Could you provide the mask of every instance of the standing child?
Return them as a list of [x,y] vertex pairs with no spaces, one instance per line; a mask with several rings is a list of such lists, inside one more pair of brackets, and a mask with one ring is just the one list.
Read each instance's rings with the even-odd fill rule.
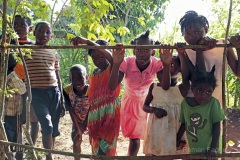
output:
[[[53,149],[54,145],[55,137],[60,134],[59,129],[59,125],[60,113],[63,109],[61,107],[63,103],[63,96],[61,96],[61,82],[59,72],[59,57],[57,53],[50,49],[33,49],[34,53],[31,54],[31,58],[25,57],[27,67],[29,75],[31,85],[32,97],[32,104],[35,113],[39,121],[41,126],[42,140],[44,148],[49,149]],[[43,46],[47,44],[51,38],[52,34],[52,29],[49,23],[44,21],[37,23],[34,31],[34,35],[36,38],[36,45],[43,45]],[[46,160],[52,160],[52,154],[46,154]]]
[[[4,118],[4,127],[6,132],[7,138],[9,142],[19,143],[23,143],[22,132],[22,128],[21,123],[22,123],[21,119],[22,115],[22,98],[21,96],[26,93],[26,87],[24,82],[17,75],[14,70],[14,68],[17,64],[14,58],[10,56],[9,57],[8,63],[7,78],[7,89],[12,89],[10,90],[16,89],[14,93],[11,93],[11,96],[7,97],[6,97],[5,101]],[[13,146],[10,147],[11,151],[16,151],[16,159],[18,160],[23,158],[23,153],[16,147],[12,147]]]
[[[120,101],[118,97],[120,92],[120,86],[119,83],[115,90],[110,90],[107,82],[108,82],[110,76],[112,65],[112,58],[110,50],[100,49],[89,49],[88,52],[97,68],[93,72],[93,73],[89,78],[89,88],[88,92],[90,107],[88,117],[88,129],[91,143],[92,147],[92,153],[95,155],[112,155],[112,156],[116,155],[117,140],[118,138],[120,126]],[[96,46],[103,45],[108,45],[108,42],[104,40],[98,40],[94,42],[81,37],[76,37],[70,41],[75,45],[82,44],[94,45]]]
[[[87,120],[89,108],[88,95],[88,90],[89,86],[86,82],[87,78],[87,72],[85,67],[79,64],[75,64],[77,65],[73,65],[70,69],[70,81],[71,83],[65,87],[64,86],[63,94],[65,98],[65,102],[67,107],[68,107],[71,118],[73,122],[72,132],[73,148],[73,152],[76,153],[81,153],[82,134],[86,131],[87,124]],[[75,160],[80,160],[80,157],[75,157]]]
[[215,66],[213,66],[211,72],[207,72],[196,69],[194,74],[192,78],[191,89],[193,93],[194,97],[187,97],[182,101],[181,106],[180,122],[181,124],[179,131],[177,135],[177,141],[179,142],[184,132],[186,131],[188,141],[190,149],[190,153],[201,153],[203,152],[208,154],[206,155],[212,157],[216,152],[219,148],[220,126],[220,122],[225,119],[225,117],[220,104],[218,100],[212,96],[212,95],[217,84],[216,79],[214,75]]
[[[214,65],[216,66],[215,76],[218,81],[217,82],[217,86],[213,93],[213,96],[219,100],[222,106],[222,66],[228,64],[223,64],[223,58],[224,48],[222,47],[214,48],[216,43],[224,43],[223,39],[217,40],[216,40],[206,36],[207,33],[209,28],[209,24],[207,19],[205,16],[199,15],[194,11],[189,11],[185,13],[185,15],[180,19],[179,23],[181,27],[181,31],[184,38],[187,43],[191,45],[204,44],[208,46],[209,47],[202,52],[198,54],[196,54],[196,50],[188,49],[185,50],[190,60],[193,64],[194,66],[202,62],[200,61],[205,61],[206,72],[207,71],[209,72]],[[240,75],[240,64],[238,58],[240,54],[240,49],[237,49],[237,57],[234,53],[232,48],[228,46],[227,53],[227,61],[231,69],[235,75],[239,77]],[[190,97],[194,97],[190,89],[187,96]],[[189,73],[191,78],[191,73]],[[234,39],[230,40],[234,41]]]
[[[34,43],[30,38],[29,40],[28,34],[31,30],[32,32],[31,19],[28,17],[23,17],[19,15],[16,15],[14,19],[14,30],[17,34],[19,36],[18,41],[20,45],[30,44],[34,44]],[[34,112],[32,106],[30,108],[30,113],[31,131],[31,137],[34,145],[36,142],[39,129],[38,121]],[[14,71],[15,71],[19,78],[25,80],[25,74],[24,69],[22,64],[18,62],[16,66],[14,67]],[[23,111],[22,118],[24,122],[26,118],[26,99],[27,93],[23,95]],[[14,44],[16,43],[15,40],[12,40],[11,43]],[[9,57],[11,56],[13,55],[9,55]]]
[[[124,136],[129,138],[129,146],[127,155],[132,156],[137,156],[140,146],[140,139],[144,139],[144,133],[146,129],[147,113],[143,111],[143,107],[144,101],[146,97],[150,86],[157,74],[158,78],[160,81],[163,89],[168,89],[170,80],[170,66],[172,55],[166,54],[160,54],[161,61],[153,56],[155,52],[153,49],[139,49],[137,48],[133,50],[134,56],[124,58],[124,54],[121,52],[113,52],[113,65],[111,74],[109,84],[110,89],[115,89],[124,78],[124,94],[121,101],[121,126],[122,132]],[[154,43],[153,39],[149,36],[150,32],[148,29],[147,31],[137,36],[131,43],[133,45],[153,45]],[[158,77],[166,77],[162,79]]]
[[[162,89],[161,83],[152,83],[149,89],[148,94],[144,103],[143,110],[149,114],[147,122],[147,128],[145,132],[143,147],[143,153],[146,155],[174,155],[180,153],[180,152],[176,150],[176,137],[179,127],[180,105],[183,98],[181,94],[179,86],[178,77],[180,74],[180,60],[178,55],[173,55],[171,65],[171,87],[167,90]],[[172,50],[166,50],[162,52],[168,52]]]

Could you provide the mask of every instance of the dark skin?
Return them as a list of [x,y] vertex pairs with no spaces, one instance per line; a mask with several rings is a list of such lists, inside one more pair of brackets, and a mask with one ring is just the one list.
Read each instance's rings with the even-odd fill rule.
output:
[[[206,36],[207,32],[208,32],[208,28],[207,26],[203,26],[197,23],[198,24],[189,24],[189,26],[185,28],[184,29],[182,33],[185,40],[188,44],[197,45],[195,44],[205,45],[208,47],[204,50],[208,50],[213,48],[216,46],[217,40]],[[228,47],[227,50],[227,58],[228,64],[230,67],[233,73],[238,77],[240,77],[240,63],[238,58],[240,55],[240,48],[236,49],[237,52],[237,56],[235,55],[232,47]],[[238,47],[240,44],[240,40],[236,35],[232,37],[228,40],[232,43],[234,47]],[[202,55],[204,54],[196,54],[199,55],[195,58],[201,59],[199,60],[204,59]],[[197,63],[201,61],[196,61]]]
[[[193,88],[192,89],[194,96],[195,97],[187,97],[186,100],[189,106],[191,107],[195,107],[200,105],[204,105],[206,103],[211,99],[213,91],[213,88],[207,84],[199,84],[199,85]],[[210,149],[206,151],[206,154],[209,159],[214,158],[217,152],[218,142],[220,134],[220,122],[215,122],[217,123],[212,124],[212,140],[211,144]],[[177,136],[177,148],[180,143],[181,138],[186,130],[186,126],[185,123],[182,123],[179,129]]]
[[[126,52],[122,49],[114,49],[113,52],[113,65],[109,81],[109,88],[112,90],[116,89],[117,85],[123,80],[124,74],[124,73],[119,70],[120,65],[122,62],[124,58],[124,52]],[[161,79],[162,88],[166,90],[169,88],[170,84],[170,66],[172,54],[172,50],[171,52],[167,52],[164,54],[165,53],[160,54],[160,57],[162,61],[164,66],[162,71],[157,73],[158,80],[161,76],[167,77],[163,80]],[[145,70],[149,65],[151,56],[154,55],[155,51],[151,49],[134,49],[134,54],[136,57],[136,63],[138,67],[138,68],[141,72]],[[140,138],[132,139],[130,137],[129,142],[128,155],[131,156],[136,156],[138,153],[140,146]],[[141,40],[141,39],[137,41],[137,45],[149,45],[151,44],[149,40]],[[155,111],[160,115],[159,111]],[[164,50],[168,50],[169,51],[168,49],[164,49]],[[121,45],[123,44],[119,44],[117,45]]]
[[[88,87],[88,86],[86,83],[87,76],[85,70],[80,70],[82,71],[72,71],[70,74],[70,82],[72,83],[74,92],[76,95],[80,96],[80,97],[85,95],[87,91]],[[72,136],[73,142],[73,152],[76,153],[81,153],[82,133],[83,135],[85,128],[85,126],[81,125],[79,125],[77,116],[76,115],[73,107],[69,107],[69,112],[75,127],[77,128],[73,134],[73,138]],[[74,157],[75,160],[80,160],[80,157]]]
[[[95,49],[91,51],[91,57],[95,66],[97,67],[93,72],[94,75],[97,75],[101,73],[106,70],[109,65],[112,64],[112,56],[110,51],[105,49]],[[83,37],[79,37],[79,36],[72,39],[71,38],[71,43],[74,45],[85,44],[89,45],[100,46],[100,45]],[[100,149],[102,148],[99,148],[98,155],[105,155],[107,154]],[[91,137],[90,138],[91,140]]]
[[[161,117],[167,116],[167,111],[161,108],[151,107],[150,104],[153,98],[152,92],[154,84],[155,83],[152,83],[149,89],[149,91],[144,103],[143,110],[148,113],[153,113],[159,118],[163,118]],[[173,57],[171,64],[171,68],[170,72],[172,77],[171,76],[171,81],[170,85],[173,86],[175,86],[176,85],[178,81],[177,82],[177,77],[173,77],[176,76],[180,71],[180,65],[176,58]],[[159,50],[164,53],[168,52],[172,52],[172,50],[168,49],[164,50]],[[161,86],[161,83],[156,84],[159,86]]]
[[[47,24],[44,23],[39,25],[37,26],[39,27],[35,28],[34,34],[36,41],[35,45],[48,45],[46,44],[50,41],[52,34],[52,28]],[[52,137],[52,134],[48,134],[46,135],[42,135],[42,140],[44,148],[48,149],[52,149],[54,148],[55,138],[56,137]],[[58,80],[58,84],[60,92],[62,93],[61,89],[62,89],[61,81],[60,76],[60,75],[59,71],[56,71],[56,76]],[[53,159],[51,154],[47,154],[46,156],[46,160],[51,160]],[[65,112],[65,107],[63,107],[63,109],[61,113],[61,116],[64,116]],[[63,106],[63,94],[61,97],[61,103]]]

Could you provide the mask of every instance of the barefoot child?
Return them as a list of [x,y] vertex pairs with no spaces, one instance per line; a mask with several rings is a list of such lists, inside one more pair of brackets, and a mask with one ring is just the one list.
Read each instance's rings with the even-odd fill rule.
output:
[[[53,149],[56,135],[58,137],[60,133],[59,130],[59,124],[60,114],[64,109],[61,104],[63,104],[63,97],[61,93],[61,83],[59,71],[59,57],[57,53],[50,49],[34,49],[32,55],[31,53],[31,58],[25,57],[27,67],[29,75],[31,85],[32,97],[32,104],[35,113],[41,125],[42,141],[44,148],[49,149]],[[52,34],[52,28],[48,22],[43,21],[38,23],[37,24],[34,31],[34,35],[36,39],[36,45],[47,45],[47,44],[51,38]],[[46,154],[46,160],[52,160],[52,154]]]
[[[117,86],[115,90],[110,90],[107,82],[108,82],[110,75],[112,67],[112,58],[110,50],[100,49],[89,49],[88,52],[89,56],[91,56],[93,62],[97,68],[93,72],[89,79],[89,88],[88,92],[90,107],[88,117],[88,129],[91,143],[92,147],[92,153],[95,155],[116,155],[117,140],[118,138],[120,126],[120,101],[118,97],[120,92],[120,85]],[[104,40],[98,40],[94,42],[81,37],[76,37],[70,41],[75,45],[82,44],[94,45],[96,46],[103,45],[108,45],[108,42]]]
[[[173,55],[171,65],[171,85],[169,89],[165,90],[161,88],[161,83],[152,83],[149,89],[148,94],[144,103],[143,110],[147,113],[149,113],[147,123],[147,128],[145,134],[143,145],[143,153],[146,155],[175,155],[180,153],[176,148],[176,137],[179,127],[180,105],[183,98],[180,91],[179,85],[178,78],[180,74],[180,60],[178,55]],[[171,50],[165,50],[162,52],[171,52]]]
[[[71,83],[65,87],[64,86],[63,94],[65,98],[65,103],[69,110],[73,124],[72,130],[73,150],[74,153],[81,153],[82,134],[86,131],[87,123],[87,118],[89,109],[88,94],[88,84],[86,83],[87,77],[87,72],[85,67],[79,64],[75,64],[77,65],[73,65],[70,69],[70,81]],[[80,157],[75,157],[75,160],[80,160]]]
[[[146,129],[147,114],[142,108],[150,86],[156,76],[161,77],[161,76],[165,77],[163,80],[159,79],[162,85],[162,89],[168,89],[170,85],[169,86],[170,76],[170,71],[169,71],[172,55],[166,54],[160,54],[161,61],[152,55],[156,52],[152,49],[139,49],[137,48],[133,50],[134,56],[124,58],[124,54],[120,51],[113,52],[113,65],[111,74],[109,84],[110,89],[114,90],[118,86],[120,82],[124,79],[124,94],[121,101],[121,126],[122,132],[124,136],[129,138],[129,146],[127,156],[137,156],[140,146],[140,139],[144,139],[144,133]],[[148,29],[147,31],[137,36],[131,43],[133,45],[152,45],[155,43],[151,37],[149,36],[150,32]]]
[[177,136],[177,142],[179,142],[184,132],[186,131],[186,133],[190,149],[190,153],[200,153],[204,152],[208,156],[213,157],[219,148],[220,126],[220,122],[225,119],[225,117],[220,104],[218,100],[212,96],[212,95],[217,84],[215,76],[214,77],[215,65],[210,72],[208,72],[201,70],[195,69],[195,72],[192,78],[191,89],[193,93],[194,97],[187,97],[182,101],[181,106],[180,122],[181,124]]

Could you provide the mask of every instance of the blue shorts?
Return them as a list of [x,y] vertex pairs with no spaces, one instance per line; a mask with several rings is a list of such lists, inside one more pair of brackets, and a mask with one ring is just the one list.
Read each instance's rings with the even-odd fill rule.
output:
[[32,101],[31,103],[34,109],[34,111],[40,123],[42,129],[41,132],[43,135],[52,134],[53,137],[60,135],[59,127],[60,111],[60,97],[61,95],[58,87],[52,87],[48,89],[45,89],[31,88],[32,94]]

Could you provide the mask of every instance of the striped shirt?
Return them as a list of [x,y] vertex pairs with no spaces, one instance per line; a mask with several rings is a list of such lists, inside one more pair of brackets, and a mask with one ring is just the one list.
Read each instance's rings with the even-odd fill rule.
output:
[[44,88],[58,85],[57,80],[56,72],[54,72],[59,70],[59,56],[54,50],[48,49],[34,49],[31,55],[31,58],[25,57],[25,59],[29,76],[31,85],[31,88]]

